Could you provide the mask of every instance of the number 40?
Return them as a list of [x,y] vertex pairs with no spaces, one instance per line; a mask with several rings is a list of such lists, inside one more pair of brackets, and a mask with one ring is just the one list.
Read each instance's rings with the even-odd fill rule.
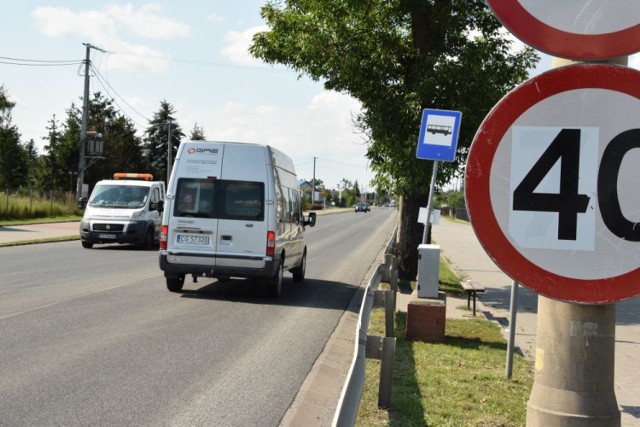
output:
[[[576,240],[578,214],[587,212],[590,196],[578,192],[580,164],[580,129],[562,129],[513,192],[513,209],[517,211],[558,212],[558,240]],[[631,149],[640,148],[640,129],[632,129],[623,132],[613,138],[604,151],[598,172],[597,182],[598,204],[605,225],[614,234],[623,239],[636,242],[640,239],[640,224],[628,220],[622,213],[618,191],[618,178],[623,158]],[[535,190],[559,159],[560,163],[560,187],[558,193],[537,193]]]

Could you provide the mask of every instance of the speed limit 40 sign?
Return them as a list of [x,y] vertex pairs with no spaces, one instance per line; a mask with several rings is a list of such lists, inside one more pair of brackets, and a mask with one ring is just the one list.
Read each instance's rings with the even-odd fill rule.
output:
[[498,0],[488,0],[488,3],[497,17],[510,31],[524,42],[546,53],[567,58],[588,60],[609,58],[631,54],[640,50],[640,8],[637,0]]
[[640,72],[625,67],[609,65],[574,65],[547,72],[527,81],[504,97],[488,115],[477,132],[468,157],[466,172],[465,195],[471,223],[482,245],[499,267],[517,281],[541,294],[561,300],[593,304],[614,302],[640,294]]

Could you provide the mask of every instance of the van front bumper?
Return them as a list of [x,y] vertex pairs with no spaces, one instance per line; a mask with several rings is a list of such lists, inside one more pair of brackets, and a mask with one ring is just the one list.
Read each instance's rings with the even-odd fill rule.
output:
[[[256,278],[269,278],[275,276],[280,260],[279,258],[265,261],[264,266],[260,268],[234,267],[224,266],[216,266],[197,264],[182,264],[170,263],[167,258],[167,252],[161,250],[159,260],[160,269],[164,272],[165,277],[173,277],[185,275],[195,275],[201,277],[233,277]],[[209,260],[216,257],[210,255]]]
[[80,226],[80,237],[83,242],[92,243],[133,243],[140,244],[144,242],[146,236],[147,226],[147,221],[103,222],[98,221],[82,220]]

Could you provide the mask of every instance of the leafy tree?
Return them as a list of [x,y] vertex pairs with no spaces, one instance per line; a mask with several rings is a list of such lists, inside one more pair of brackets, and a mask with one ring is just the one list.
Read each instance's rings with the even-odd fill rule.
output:
[[316,178],[308,181],[311,185],[315,187],[316,191],[317,191],[324,188],[324,184],[323,180]]
[[20,144],[21,135],[18,130],[17,126],[12,123],[11,111],[16,104],[9,100],[6,92],[4,86],[0,86],[0,188],[16,188],[22,184],[25,180],[28,172],[28,165],[26,152]]
[[269,63],[281,63],[324,83],[326,89],[347,93],[361,101],[363,108],[356,123],[369,142],[367,156],[376,175],[375,185],[393,185],[389,189],[403,197],[397,250],[400,277],[414,279],[417,272],[417,247],[422,238],[423,226],[417,222],[419,207],[426,205],[431,173],[432,162],[416,160],[415,155],[422,109],[427,107],[462,111],[463,118],[457,162],[442,164],[438,179],[443,184],[463,164],[475,131],[492,106],[509,90],[527,77],[527,71],[538,58],[530,48],[516,53],[510,53],[510,43],[500,25],[483,0],[373,0],[365,2],[334,0],[289,0],[285,2],[274,0],[264,6],[261,13],[271,30],[254,35],[251,53]]
[[[117,171],[131,172],[144,171],[145,167],[140,139],[135,134],[135,125],[117,110],[112,99],[105,98],[100,92],[96,92],[89,101],[88,120],[87,129],[101,135],[103,143],[103,153],[90,152],[85,145],[85,182],[91,189],[98,180],[110,178]],[[79,165],[82,111],[73,103],[66,113],[67,115],[63,124],[59,123],[54,115],[47,128],[48,134],[43,139],[48,142],[45,148],[45,168],[48,172],[43,174],[41,181],[48,182],[56,191],[75,189],[75,185],[69,185],[70,180],[76,179]]]
[[67,169],[73,171],[77,171],[78,165],[64,164],[65,150],[61,149],[64,134],[59,123],[54,114],[46,127],[48,134],[41,139],[47,142],[44,148],[45,154],[43,157],[45,167],[41,169],[38,178],[41,189],[47,189],[56,190],[62,187],[63,182],[63,175],[68,173]]
[[198,123],[195,123],[193,128],[190,133],[189,139],[192,140],[206,140],[206,138],[203,127],[199,126]]
[[437,194],[434,200],[436,206],[447,206],[453,208],[463,208],[467,205],[465,205],[464,193],[460,191],[448,191],[448,192]]
[[148,162],[155,177],[155,179],[168,181],[167,170],[167,159],[169,132],[170,132],[172,159],[174,159],[181,139],[185,136],[176,120],[173,116],[175,113],[174,107],[165,100],[160,102],[160,109],[154,115],[145,133],[145,148],[149,149]]
[[[136,131],[134,123],[116,108],[112,99],[105,98],[100,92],[96,92],[89,103],[88,129],[101,134],[103,142],[103,154],[97,155],[87,152],[87,169],[85,180],[91,188],[98,180],[111,178],[114,172],[146,172],[145,160],[142,155],[142,140],[135,135]],[[65,127],[70,131],[69,138],[75,138],[79,147],[80,123],[70,117]],[[72,117],[78,117],[76,113]]]
[[23,144],[23,146],[26,152],[29,162],[35,162],[38,157],[38,153],[37,148],[35,145],[35,141],[31,138],[29,141]]

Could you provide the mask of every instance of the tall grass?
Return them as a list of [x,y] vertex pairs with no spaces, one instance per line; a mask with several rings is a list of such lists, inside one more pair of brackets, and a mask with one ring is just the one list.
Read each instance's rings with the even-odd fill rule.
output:
[[51,192],[45,195],[25,194],[4,192],[0,194],[0,220],[22,220],[55,217],[82,216],[82,211],[77,208],[75,197],[72,193],[55,193]]

